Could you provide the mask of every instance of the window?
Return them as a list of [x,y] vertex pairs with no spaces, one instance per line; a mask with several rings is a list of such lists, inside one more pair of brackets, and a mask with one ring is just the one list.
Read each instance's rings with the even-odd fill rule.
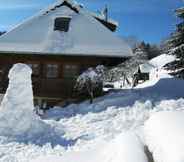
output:
[[67,17],[59,17],[61,18],[57,18],[55,19],[54,30],[56,30],[61,31],[68,32],[69,28],[69,25],[71,18]]
[[77,76],[78,74],[78,66],[76,65],[64,65],[63,72],[64,79],[65,78],[73,78]]
[[59,65],[55,64],[50,64],[46,65],[46,77],[49,78],[57,78],[59,74]]
[[39,64],[34,63],[32,64],[28,64],[28,65],[32,70],[32,75],[34,76],[38,76],[40,73],[40,68]]

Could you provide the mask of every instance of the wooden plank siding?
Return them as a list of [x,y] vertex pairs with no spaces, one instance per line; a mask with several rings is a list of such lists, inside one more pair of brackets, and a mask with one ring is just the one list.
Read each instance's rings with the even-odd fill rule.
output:
[[[5,93],[6,89],[8,85],[8,77],[7,77],[9,69],[11,68],[13,64],[17,63],[34,64],[38,64],[39,66],[39,75],[32,75],[33,88],[34,96],[39,98],[43,98],[59,100],[61,99],[73,98],[73,89],[76,77],[77,76],[72,76],[68,78],[63,76],[65,75],[63,70],[65,65],[76,65],[77,69],[77,75],[79,75],[83,71],[90,67],[94,67],[98,65],[103,64],[109,66],[116,65],[124,61],[124,58],[101,57],[85,56],[67,56],[49,55],[27,54],[15,54],[8,53],[4,54],[0,54],[0,93]],[[47,71],[46,66],[49,64],[57,64],[59,68],[58,71],[58,77],[54,78],[48,78],[46,75]]]

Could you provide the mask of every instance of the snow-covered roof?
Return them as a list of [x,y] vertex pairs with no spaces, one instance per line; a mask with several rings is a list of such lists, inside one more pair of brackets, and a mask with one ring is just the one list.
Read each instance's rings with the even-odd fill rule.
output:
[[[156,57],[155,57],[148,62],[147,62],[143,64],[139,65],[139,68],[142,73],[149,73],[154,69],[159,69],[163,67],[167,64],[176,60],[176,57],[173,55],[164,54],[160,55]],[[137,68],[137,70],[136,73],[138,70]]]
[[149,63],[156,67],[157,68],[161,68],[167,64],[176,60],[176,57],[173,55],[163,54],[161,55],[160,55],[150,60]]
[[140,71],[143,73],[148,73],[155,68],[152,64],[148,63],[143,64],[139,65]]
[[[120,57],[128,57],[132,55],[132,52],[129,46],[121,39],[116,36],[109,30],[92,16],[89,12],[75,2],[71,0],[67,0],[65,1],[61,0],[56,3],[50,6],[36,15],[22,23],[13,29],[9,32],[0,37],[0,49],[1,53],[6,52],[23,53],[48,54],[71,55],[99,56]],[[54,22],[55,18],[60,17],[67,17],[65,16],[71,17],[70,27],[68,32],[54,31]],[[71,6],[63,5],[64,2]]]

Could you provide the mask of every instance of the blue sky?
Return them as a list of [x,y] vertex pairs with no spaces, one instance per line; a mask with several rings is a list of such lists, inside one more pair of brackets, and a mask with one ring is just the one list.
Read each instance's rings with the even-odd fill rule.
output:
[[[175,30],[175,25],[178,20],[175,15],[174,12],[175,9],[182,6],[183,4],[182,0],[76,0],[83,4],[87,8],[91,10],[96,11],[103,8],[106,4],[109,6],[110,16],[119,22],[119,28],[117,34],[121,36],[134,36],[141,40],[152,43],[158,43],[162,40],[168,37],[171,32]],[[57,0],[0,0],[1,4],[0,5],[0,30],[8,30],[17,24],[21,22],[26,18],[33,15],[41,9],[45,8],[48,5],[56,1]]]

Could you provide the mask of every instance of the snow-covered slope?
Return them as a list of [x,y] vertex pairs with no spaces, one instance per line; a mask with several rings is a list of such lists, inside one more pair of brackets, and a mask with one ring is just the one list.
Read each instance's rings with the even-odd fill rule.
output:
[[153,66],[157,68],[161,68],[165,65],[177,59],[176,58],[174,55],[163,54],[161,55],[156,57],[150,60],[149,63],[153,65]]

